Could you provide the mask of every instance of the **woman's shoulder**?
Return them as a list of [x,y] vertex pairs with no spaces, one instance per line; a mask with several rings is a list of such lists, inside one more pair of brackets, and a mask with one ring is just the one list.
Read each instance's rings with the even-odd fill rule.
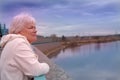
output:
[[15,43],[13,42],[18,43],[24,43],[22,42],[26,43],[26,40],[22,38],[16,38],[11,42]]
[[22,38],[17,38],[13,40],[12,39],[11,44],[21,45],[22,44],[26,45],[30,45],[28,41],[26,39]]

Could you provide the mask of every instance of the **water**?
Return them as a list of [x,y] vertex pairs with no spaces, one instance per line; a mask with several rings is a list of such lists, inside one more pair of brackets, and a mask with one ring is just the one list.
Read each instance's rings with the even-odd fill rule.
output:
[[65,70],[73,79],[74,80],[120,80],[120,49],[120,41],[116,41],[116,42],[103,43],[95,44],[96,43],[92,44],[84,45],[80,47],[80,46],[78,47],[68,48],[64,50],[62,50],[56,55],[51,58],[52,62],[53,61]]

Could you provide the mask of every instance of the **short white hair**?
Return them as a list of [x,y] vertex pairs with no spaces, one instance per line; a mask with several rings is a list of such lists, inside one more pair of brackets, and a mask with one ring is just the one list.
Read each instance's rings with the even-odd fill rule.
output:
[[12,34],[16,34],[20,32],[25,26],[27,23],[35,23],[35,20],[30,14],[26,13],[22,13],[14,17],[9,29],[9,33]]

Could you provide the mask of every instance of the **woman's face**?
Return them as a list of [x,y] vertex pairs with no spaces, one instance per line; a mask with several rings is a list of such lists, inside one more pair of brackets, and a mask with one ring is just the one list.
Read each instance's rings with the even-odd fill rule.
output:
[[31,22],[33,23],[27,23],[25,24],[23,29],[22,30],[21,32],[20,30],[20,34],[26,37],[29,42],[31,43],[37,40],[37,38],[36,31],[37,33],[35,23]]

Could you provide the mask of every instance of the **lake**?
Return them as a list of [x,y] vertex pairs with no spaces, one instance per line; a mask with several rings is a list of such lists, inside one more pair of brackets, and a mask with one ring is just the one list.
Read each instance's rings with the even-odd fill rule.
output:
[[81,46],[74,47],[65,49],[58,52],[55,56],[51,57],[51,60],[61,67],[66,71],[69,76],[73,78],[73,80],[120,80],[120,41],[115,41],[117,42],[100,43],[94,43]]

